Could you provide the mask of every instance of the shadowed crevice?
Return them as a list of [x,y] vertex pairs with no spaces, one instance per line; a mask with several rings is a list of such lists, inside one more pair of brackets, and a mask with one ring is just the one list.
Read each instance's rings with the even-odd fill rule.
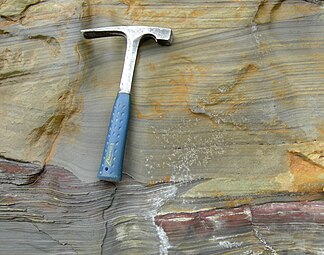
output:
[[17,160],[5,158],[4,156],[0,156],[0,183],[5,184],[11,184],[19,186],[27,185],[31,185],[37,181],[39,177],[43,174],[45,170],[45,166],[39,164],[35,164],[28,162]]

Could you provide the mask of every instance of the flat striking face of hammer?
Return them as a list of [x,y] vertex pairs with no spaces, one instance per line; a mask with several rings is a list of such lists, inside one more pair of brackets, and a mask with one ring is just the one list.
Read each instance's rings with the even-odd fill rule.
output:
[[120,85],[120,89],[114,104],[112,112],[103,155],[99,170],[97,175],[99,179],[114,182],[120,182],[122,175],[122,170],[128,123],[130,112],[130,94],[132,81],[139,44],[142,38],[148,37],[153,39],[158,43],[162,45],[170,45],[172,42],[172,29],[155,27],[133,26],[117,26],[115,27],[107,27],[83,30],[81,31],[86,39],[90,39],[102,37],[121,36],[125,37],[127,41],[127,45],[123,70]]
[[142,38],[151,38],[161,45],[170,46],[173,38],[172,34],[172,30],[168,28],[153,27],[139,26],[116,26],[114,27],[107,27],[97,28],[93,29],[81,30],[85,38],[90,39],[104,37],[121,36],[125,37],[127,41],[127,45],[123,70],[120,85],[120,92],[125,93],[130,93],[133,75],[135,69],[135,65],[139,44]]

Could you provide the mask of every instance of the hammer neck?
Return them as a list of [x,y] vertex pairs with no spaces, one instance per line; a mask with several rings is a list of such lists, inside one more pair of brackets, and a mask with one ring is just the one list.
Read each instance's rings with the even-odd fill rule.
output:
[[119,93],[125,93],[130,94],[133,76],[135,68],[137,53],[140,41],[140,38],[130,39],[127,38],[127,44],[124,63],[121,80]]

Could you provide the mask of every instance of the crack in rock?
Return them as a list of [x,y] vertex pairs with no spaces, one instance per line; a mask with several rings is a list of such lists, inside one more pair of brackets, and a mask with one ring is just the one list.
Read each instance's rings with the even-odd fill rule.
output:
[[104,215],[107,210],[113,205],[113,202],[115,198],[115,196],[117,192],[117,187],[114,183],[114,188],[115,186],[113,193],[111,195],[111,199],[110,203],[107,207],[103,209],[102,216],[102,218],[104,222],[105,230],[101,243],[100,247],[101,249],[101,254],[103,254],[103,247],[108,231],[108,220],[105,219]]
[[[35,223],[31,223],[37,230],[39,232],[45,235],[58,244],[62,246],[65,246],[70,248],[73,252],[70,254],[78,254],[78,253],[71,244],[67,242],[63,242],[59,240],[56,239],[48,233],[43,230],[40,229]],[[66,253],[64,254],[68,254],[70,253]]]
[[45,165],[43,166],[35,164],[28,162],[11,159],[5,158],[7,157],[0,156],[0,183],[12,184],[18,186],[31,185],[35,183],[45,171]]

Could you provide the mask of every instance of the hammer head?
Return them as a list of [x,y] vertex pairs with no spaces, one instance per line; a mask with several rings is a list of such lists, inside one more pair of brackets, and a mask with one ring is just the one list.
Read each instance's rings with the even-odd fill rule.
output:
[[136,40],[140,40],[143,38],[151,38],[161,45],[171,45],[173,37],[172,34],[172,30],[168,28],[153,27],[143,26],[114,26],[110,27],[106,27],[91,29],[81,30],[81,31],[86,39],[90,39],[102,37],[121,36],[125,37],[126,39],[131,41]]

